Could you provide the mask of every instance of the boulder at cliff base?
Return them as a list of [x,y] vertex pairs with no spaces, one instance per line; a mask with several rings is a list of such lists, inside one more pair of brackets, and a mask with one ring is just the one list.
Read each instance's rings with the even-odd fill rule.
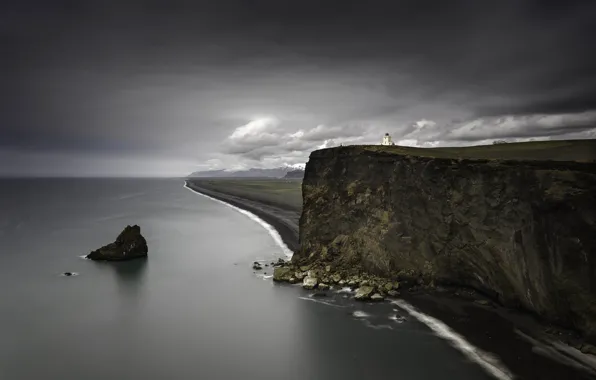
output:
[[141,228],[137,225],[132,226],[128,225],[118,236],[115,242],[111,243],[91,252],[85,257],[92,260],[111,261],[116,261],[129,260],[137,258],[143,258],[147,257],[148,248],[146,240],[141,234]]

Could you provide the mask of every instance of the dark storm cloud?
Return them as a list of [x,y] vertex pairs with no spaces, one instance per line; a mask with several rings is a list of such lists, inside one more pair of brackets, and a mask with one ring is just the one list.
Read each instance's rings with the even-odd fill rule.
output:
[[[305,0],[301,1],[260,0],[212,1],[32,1],[22,0],[4,4],[0,10],[0,85],[0,150],[80,155],[92,152],[100,157],[133,156],[183,160],[190,166],[217,156],[217,161],[260,160],[270,163],[304,160],[310,150],[332,143],[376,142],[384,131],[391,132],[396,140],[437,143],[482,141],[491,138],[549,136],[556,138],[590,132],[596,119],[590,111],[596,110],[596,53],[592,46],[596,28],[596,1],[463,1],[390,0],[386,1]],[[237,132],[255,120],[273,120],[277,122],[243,135]],[[421,128],[415,123],[425,119],[433,122]]]

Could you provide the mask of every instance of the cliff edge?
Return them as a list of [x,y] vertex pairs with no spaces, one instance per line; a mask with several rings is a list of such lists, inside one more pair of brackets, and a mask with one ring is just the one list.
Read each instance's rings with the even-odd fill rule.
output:
[[300,249],[291,261],[298,264],[319,264],[352,271],[359,271],[397,279],[405,277],[430,285],[447,284],[470,287],[485,293],[505,305],[527,309],[553,322],[577,329],[593,342],[596,333],[596,139],[579,142],[527,143],[453,149],[421,149],[400,147],[350,146],[318,150],[311,153],[303,181],[303,209],[300,221]]

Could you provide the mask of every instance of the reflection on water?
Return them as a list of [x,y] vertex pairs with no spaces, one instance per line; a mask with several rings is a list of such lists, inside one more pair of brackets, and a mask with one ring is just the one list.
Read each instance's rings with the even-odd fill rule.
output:
[[144,286],[148,263],[148,258],[139,258],[134,260],[119,262],[115,262],[105,263],[110,266],[114,273],[120,290],[124,293],[132,293],[136,294]]

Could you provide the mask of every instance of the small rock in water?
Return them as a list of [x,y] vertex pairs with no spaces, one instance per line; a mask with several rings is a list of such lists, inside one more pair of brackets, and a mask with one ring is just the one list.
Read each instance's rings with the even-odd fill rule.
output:
[[316,292],[311,296],[316,297],[326,297],[327,295],[327,293],[325,292]]
[[355,297],[356,300],[364,300],[369,299],[374,290],[374,288],[370,286],[361,286],[361,287],[357,289]]
[[280,257],[276,263],[272,263],[272,265],[279,266],[281,266],[285,264],[285,261],[282,259]]
[[317,278],[309,277],[308,276],[304,278],[303,283],[303,288],[308,290],[313,289],[317,286],[318,281]]
[[253,269],[256,270],[261,270],[262,268],[261,264],[258,262],[254,262],[253,265]]
[[384,297],[378,293],[375,293],[370,297],[371,301],[379,302],[384,300]]
[[331,287],[328,284],[324,283],[319,283],[318,285],[318,289],[325,290],[327,290]]
[[74,274],[71,272],[64,272],[64,274],[63,272],[64,276],[71,276]]
[[273,276],[273,280],[276,281],[290,281],[292,277],[291,269],[286,267],[275,267],[274,269]]
[[386,293],[391,297],[395,297],[399,296],[400,293],[398,291],[394,290],[391,290]]

